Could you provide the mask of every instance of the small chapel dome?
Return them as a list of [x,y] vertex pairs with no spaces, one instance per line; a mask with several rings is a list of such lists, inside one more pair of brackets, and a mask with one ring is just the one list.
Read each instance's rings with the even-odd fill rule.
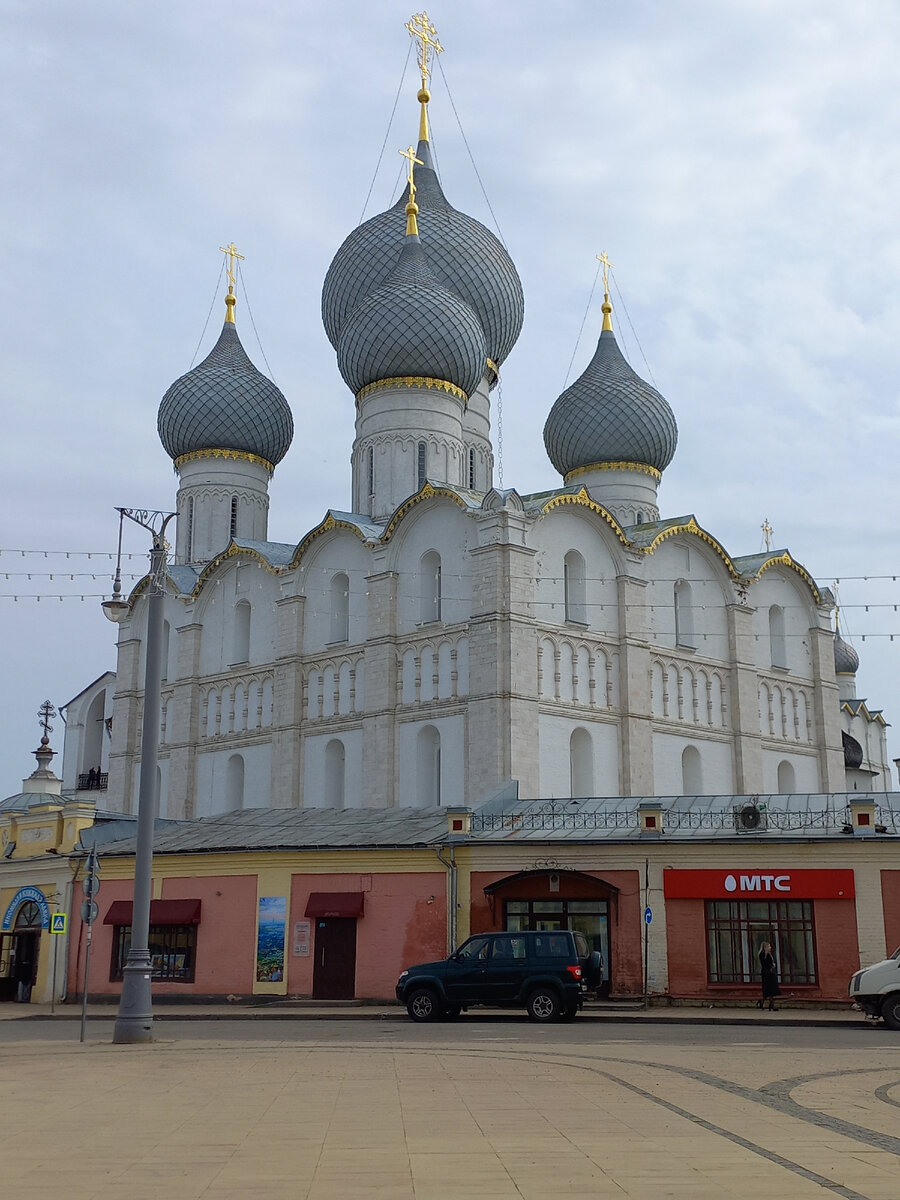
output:
[[221,335],[209,355],[197,366],[175,381],[165,393],[158,411],[158,433],[165,450],[174,461],[186,454],[207,450],[231,450],[255,455],[274,467],[287,453],[293,437],[293,422],[290,407],[278,387],[255,367],[242,347],[233,319],[234,295],[229,287],[226,319]]
[[609,317],[612,310],[607,293],[603,306],[603,327],[594,356],[581,376],[558,397],[551,410],[544,428],[545,447],[553,465],[564,476],[576,469],[604,463],[639,464],[663,471],[673,459],[677,443],[677,426],[673,412],[662,395],[637,375],[619,350]]
[[[344,324],[337,345],[339,370],[348,386],[356,395],[369,384],[383,381],[421,379],[423,386],[445,385],[449,383],[469,397],[483,377],[486,356],[485,335],[477,316],[466,302],[438,281],[431,269],[418,236],[409,232],[393,271],[383,285],[367,296]],[[407,213],[417,205],[407,205]]]
[[[454,209],[446,199],[433,166],[428,140],[420,140],[415,154],[421,165],[416,169],[415,186],[419,228],[428,252],[428,262],[437,280],[458,295],[475,313],[484,333],[486,356],[498,367],[509,354],[520,333],[524,316],[524,300],[521,282],[513,262],[499,240],[477,220]],[[385,285],[393,273],[402,244],[402,214],[409,200],[409,186],[394,206],[363,223],[348,235],[332,260],[322,288],[322,316],[327,335],[336,350],[347,323],[368,297]],[[482,360],[479,379],[486,368]]]
[[859,666],[859,657],[857,653],[841,636],[837,629],[834,636],[834,661],[836,674],[856,674]]

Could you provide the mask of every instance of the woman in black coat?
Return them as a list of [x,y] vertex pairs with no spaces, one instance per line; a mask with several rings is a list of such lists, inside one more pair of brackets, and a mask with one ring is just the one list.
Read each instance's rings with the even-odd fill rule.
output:
[[767,1000],[769,1011],[775,1011],[774,998],[781,995],[779,985],[776,962],[772,953],[771,943],[765,942],[760,946],[759,957],[761,975],[762,997],[757,1003],[757,1007],[762,1009]]

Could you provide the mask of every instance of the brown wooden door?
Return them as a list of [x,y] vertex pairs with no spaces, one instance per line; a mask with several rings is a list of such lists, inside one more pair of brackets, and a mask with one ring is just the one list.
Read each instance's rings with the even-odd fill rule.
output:
[[356,920],[352,918],[316,918],[315,923],[315,959],[313,981],[313,999],[352,999],[355,994],[356,935]]

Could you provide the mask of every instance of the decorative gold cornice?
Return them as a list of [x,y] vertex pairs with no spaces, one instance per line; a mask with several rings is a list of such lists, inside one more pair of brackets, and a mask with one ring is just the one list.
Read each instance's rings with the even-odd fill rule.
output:
[[[846,712],[853,716],[862,715],[868,722],[879,723],[886,728],[887,723],[880,710],[873,712],[869,709],[864,701],[858,701],[856,709],[854,709],[851,703],[845,700],[841,704],[841,710]],[[862,793],[861,798],[872,796],[874,802],[875,793]]]
[[174,465],[177,470],[185,463],[211,458],[220,458],[251,462],[267,469],[271,475],[274,471],[274,465],[268,460],[253,453],[238,450],[221,448],[210,448],[189,452],[179,456],[174,461]]
[[335,529],[345,529],[355,533],[364,544],[366,539],[359,527],[351,523],[337,519],[329,512],[320,525],[307,533],[298,545],[289,565],[289,570],[298,566],[303,555],[311,544],[321,536]]
[[781,554],[772,555],[761,565],[752,578],[758,580],[763,573],[771,567],[779,565],[783,565],[796,572],[804,581],[812,592],[817,604],[821,602],[821,595],[813,578],[797,561],[793,559],[789,552],[785,551]]
[[556,508],[567,504],[585,507],[599,516],[608,524],[623,545],[628,546],[629,542],[621,526],[614,516],[605,508],[591,499],[586,488],[582,487],[578,493],[564,493],[553,497],[544,504],[541,510],[543,516]]
[[266,571],[277,576],[284,573],[285,567],[275,567],[267,561],[264,556],[254,549],[241,546],[233,541],[226,550],[219,554],[203,569],[191,594],[193,598],[199,594],[205,581],[224,561],[236,557],[245,557],[257,560]]
[[448,488],[437,487],[426,481],[418,493],[412,496],[396,509],[380,538],[382,543],[389,541],[400,522],[410,510],[423,501],[436,497],[442,497],[450,499],[463,509],[467,507],[465,501],[453,491]]
[[444,391],[460,399],[467,404],[469,395],[456,385],[448,381],[427,377],[404,376],[378,380],[363,387],[356,395],[357,405],[369,395],[380,390],[404,388],[415,388],[436,389]]
[[644,554],[652,554],[659,545],[667,539],[680,533],[686,533],[696,537],[711,547],[725,564],[732,578],[740,578],[740,573],[736,568],[731,557],[722,545],[711,535],[699,526],[692,516],[688,521],[672,525],[663,530],[646,546],[633,548]]
[[662,479],[662,475],[659,470],[647,464],[623,461],[609,462],[594,463],[574,469],[563,476],[566,484],[580,476],[593,472],[598,471],[628,470],[648,475],[658,482]]

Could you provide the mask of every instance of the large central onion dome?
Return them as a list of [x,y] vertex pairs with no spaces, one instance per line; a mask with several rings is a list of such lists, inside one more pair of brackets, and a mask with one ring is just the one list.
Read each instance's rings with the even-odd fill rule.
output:
[[555,468],[564,476],[577,469],[605,463],[645,465],[662,472],[673,458],[677,443],[677,427],[673,412],[662,395],[637,375],[624,358],[618,346],[609,317],[611,310],[607,296],[603,305],[604,323],[595,354],[582,375],[557,398],[544,427],[544,440],[548,455]]
[[366,298],[343,325],[337,347],[339,368],[345,381],[356,395],[370,383],[421,378],[424,386],[450,383],[469,397],[483,377],[486,353],[485,336],[478,318],[466,302],[435,279],[417,234],[408,233],[398,260],[386,282]]
[[264,460],[273,467],[284,457],[292,441],[293,421],[289,405],[278,387],[254,366],[241,345],[232,316],[234,296],[229,293],[226,321],[218,341],[206,359],[171,385],[162,399],[158,414],[158,431],[163,446],[172,459],[201,451],[230,450],[251,454]]
[[[416,167],[415,186],[419,230],[428,251],[428,262],[437,280],[457,294],[475,313],[486,337],[486,355],[497,367],[505,360],[519,336],[524,316],[524,301],[521,283],[513,262],[498,239],[477,220],[454,209],[444,195],[432,163],[428,141],[420,140],[415,156],[423,165]],[[403,213],[409,198],[409,186],[394,206],[363,223],[348,236],[336,254],[327,273],[322,292],[322,312],[326,333],[336,350],[348,320],[370,295],[386,283],[396,267],[403,240]]]

